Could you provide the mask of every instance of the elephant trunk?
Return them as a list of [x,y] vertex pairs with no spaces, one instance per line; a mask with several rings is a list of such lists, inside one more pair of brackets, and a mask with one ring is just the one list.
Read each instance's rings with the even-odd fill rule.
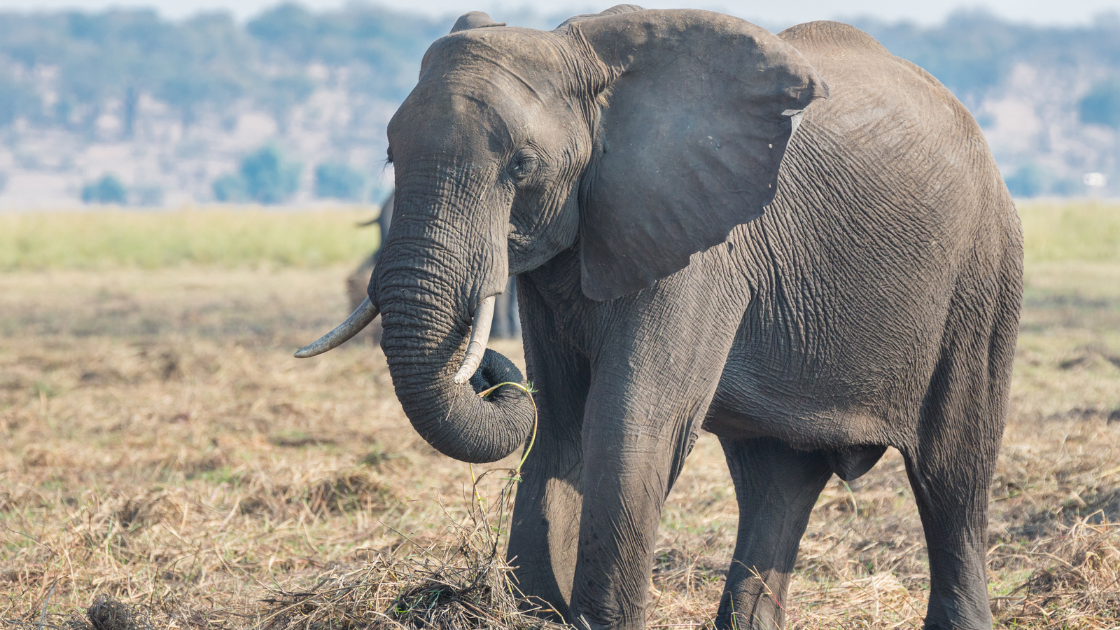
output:
[[[483,399],[475,392],[503,381],[522,382],[521,374],[505,357],[485,349],[494,302],[494,290],[485,288],[498,283],[471,274],[495,275],[456,261],[451,252],[470,250],[465,247],[453,247],[431,238],[421,221],[412,231],[403,219],[381,253],[379,269],[381,314],[384,333],[381,341],[399,401],[414,428],[436,450],[458,460],[476,463],[492,462],[506,457],[525,443],[534,425],[534,411],[530,399],[516,387],[500,388]],[[471,343],[465,343],[467,331],[472,330]],[[498,271],[504,282],[504,265]]]

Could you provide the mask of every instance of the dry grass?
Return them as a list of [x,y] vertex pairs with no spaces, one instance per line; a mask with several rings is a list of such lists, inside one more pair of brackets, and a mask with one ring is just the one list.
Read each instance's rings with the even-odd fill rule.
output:
[[[290,353],[346,309],[340,285],[345,269],[311,271],[214,273],[210,271],[124,272],[109,278],[75,272],[8,276],[0,280],[0,330],[6,331],[0,354],[0,619],[38,624],[44,605],[57,624],[102,595],[137,606],[158,627],[202,627],[213,622],[239,628],[271,610],[257,600],[308,590],[325,570],[345,575],[372,562],[400,568],[416,549],[452,541],[470,506],[467,467],[438,455],[412,431],[394,399],[383,357],[369,347],[343,348],[334,360],[295,361]],[[434,552],[451,565],[462,558],[441,547]],[[520,349],[511,343],[504,349],[516,358]],[[486,575],[501,574],[497,564]]]
[[[102,274],[76,271],[22,272],[0,276],[0,625],[29,628],[312,628],[425,627],[449,614],[460,627],[525,627],[510,607],[517,597],[475,516],[467,466],[438,455],[412,431],[395,400],[382,356],[370,347],[346,347],[316,360],[293,361],[290,352],[333,324],[346,310],[342,285],[347,268],[212,271],[187,268]],[[1031,264],[1013,393],[1012,412],[993,489],[989,559],[993,612],[1001,628],[1120,628],[1120,264],[1057,262]],[[830,483],[813,514],[792,586],[789,614],[794,629],[919,628],[928,592],[928,569],[917,512],[897,453],[890,452],[875,469],[848,488]],[[651,593],[650,627],[703,627],[712,618],[733,544],[736,519],[734,495],[717,441],[703,435],[664,512]],[[495,506],[505,484],[494,473],[481,492]],[[520,361],[515,343],[498,348]]]

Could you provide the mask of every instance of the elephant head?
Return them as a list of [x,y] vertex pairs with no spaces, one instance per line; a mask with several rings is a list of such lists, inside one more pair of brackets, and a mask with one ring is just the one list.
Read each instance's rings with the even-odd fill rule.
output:
[[[471,13],[460,18],[451,34],[436,41],[425,54],[418,83],[388,124],[389,158],[395,165],[396,193],[394,220],[369,287],[370,300],[340,327],[300,353],[303,357],[330,349],[381,311],[384,330],[382,342],[398,397],[415,428],[438,450],[457,459],[474,462],[499,460],[521,446],[532,427],[532,408],[523,394],[509,387],[481,400],[474,391],[499,379],[522,378],[502,356],[484,349],[494,295],[502,290],[509,275],[530,271],[578,244],[583,294],[594,301],[612,300],[645,288],[687,265],[691,255],[724,241],[733,227],[759,217],[774,195],[779,164],[800,112],[828,89],[798,51],[765,30],[738,19],[701,11],[648,11],[622,5],[598,15],[573,17],[551,33],[496,25],[485,14]],[[481,363],[472,387],[465,382]]]

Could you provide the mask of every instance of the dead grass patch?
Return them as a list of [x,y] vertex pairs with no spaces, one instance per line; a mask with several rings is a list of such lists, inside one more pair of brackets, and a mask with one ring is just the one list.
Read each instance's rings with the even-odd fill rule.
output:
[[332,571],[317,577],[314,586],[300,591],[275,589],[263,600],[256,627],[266,630],[295,630],[299,628],[404,628],[415,629],[440,628],[521,630],[563,628],[532,613],[543,612],[540,604],[522,595],[511,576],[509,567],[501,558],[501,551],[482,530],[493,527],[494,517],[480,519],[477,515],[467,523],[450,528],[445,538],[423,549],[408,543],[356,569]]
[[[470,478],[465,466],[438,455],[416,435],[399,409],[379,350],[348,346],[314,361],[294,362],[290,351],[329,328],[346,309],[342,270],[231,271],[217,276],[190,268],[106,276],[73,272],[0,276],[0,625],[22,628],[259,628],[417,628],[451,618],[462,627],[522,628],[536,620],[496,615],[491,609],[513,611],[506,569],[486,545],[470,542]],[[1100,265],[1075,274],[1065,264],[1030,268],[1029,301],[1016,361],[1011,414],[992,491],[989,572],[996,625],[1021,630],[1116,629],[1120,604],[1120,365],[1119,295],[1096,280],[1120,276]],[[792,584],[788,618],[797,630],[919,628],[930,585],[921,527],[899,455],[890,451],[876,468],[847,488],[833,481],[821,496],[810,522]],[[649,627],[710,628],[734,542],[737,508],[721,450],[712,436],[702,435],[665,510],[652,577]],[[415,616],[392,617],[394,601]],[[520,349],[511,344],[497,348],[517,359]]]

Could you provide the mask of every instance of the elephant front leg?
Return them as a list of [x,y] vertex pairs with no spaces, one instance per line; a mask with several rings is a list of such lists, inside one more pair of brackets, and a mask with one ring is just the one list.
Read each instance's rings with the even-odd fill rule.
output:
[[739,507],[739,521],[736,545],[716,621],[716,628],[746,630],[776,630],[784,627],[786,594],[801,540],[815,502],[832,473],[824,452],[797,451],[775,439],[753,439],[737,440],[721,439],[735,488]]
[[659,521],[666,496],[692,443],[691,435],[692,417],[635,426],[632,417],[623,416],[616,422],[603,422],[585,432],[583,502],[579,532],[578,553],[569,621],[580,628],[644,628],[648,590]]
[[552,620],[561,621],[569,616],[568,604],[572,589],[582,497],[583,450],[580,433],[589,379],[587,363],[555,347],[535,347],[534,342],[526,342],[528,362],[544,360],[548,367],[533,378],[539,414],[537,442],[522,468],[522,481],[518,486],[512,522],[508,554],[519,589]]
[[522,469],[522,480],[518,487],[507,554],[519,589],[547,616],[558,622],[569,617],[569,607],[576,562],[576,552],[582,501],[583,450],[581,432],[590,379],[590,364],[573,347],[533,281],[524,277],[518,280],[524,287],[521,307],[525,315],[524,346],[529,379],[537,390],[538,428],[535,444]]
[[[658,525],[665,499],[694,441],[693,428],[699,426],[712,398],[733,334],[702,330],[707,339],[673,338],[631,347],[651,349],[636,355],[625,348],[604,352],[595,369],[584,417],[583,436],[583,501],[570,622],[581,628],[644,628],[647,597]],[[686,328],[665,326],[657,329],[669,337]],[[619,339],[628,340],[641,337],[620,335]]]

